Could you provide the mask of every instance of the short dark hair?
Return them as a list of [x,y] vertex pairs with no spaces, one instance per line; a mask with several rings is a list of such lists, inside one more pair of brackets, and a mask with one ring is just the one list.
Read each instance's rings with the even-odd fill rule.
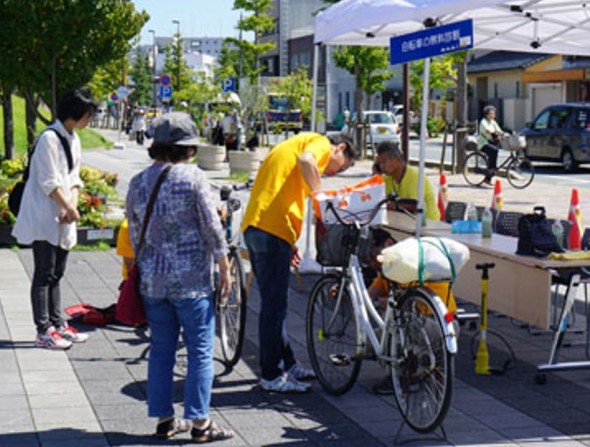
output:
[[334,145],[345,144],[344,155],[349,159],[354,160],[356,156],[356,151],[353,142],[347,136],[340,134],[335,134],[327,136],[327,137],[331,144]]
[[153,142],[151,146],[148,149],[148,153],[151,158],[158,161],[165,161],[173,163],[177,163],[182,160],[188,160],[195,152],[196,146],[186,146],[160,142]]
[[380,143],[379,143],[376,149],[378,155],[382,154],[386,154],[393,159],[397,157],[403,160],[405,160],[402,153],[399,145],[397,142],[389,141],[385,141]]
[[484,116],[487,116],[489,113],[494,112],[494,113],[496,112],[496,108],[494,106],[490,105],[484,107],[483,112]]
[[84,117],[88,113],[94,114],[98,106],[98,105],[93,99],[89,90],[85,88],[79,88],[65,92],[57,107],[57,117],[62,123],[68,119],[72,119],[78,121]]

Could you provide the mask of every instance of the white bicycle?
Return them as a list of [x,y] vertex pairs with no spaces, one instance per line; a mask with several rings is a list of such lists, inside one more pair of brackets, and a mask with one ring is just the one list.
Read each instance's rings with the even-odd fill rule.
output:
[[[375,309],[365,286],[359,261],[359,246],[369,232],[369,224],[381,207],[388,201],[395,201],[395,196],[390,196],[375,207],[367,221],[345,222],[333,206],[329,207],[339,221],[325,233],[333,240],[337,255],[331,254],[331,266],[342,267],[322,276],[314,286],[308,304],[306,320],[307,347],[314,370],[323,388],[330,394],[339,395],[349,391],[359,374],[362,361],[365,357],[368,339],[380,364],[390,369],[396,402],[405,421],[414,430],[421,433],[431,432],[440,426],[450,406],[454,376],[454,356],[457,352],[457,341],[452,323],[453,317],[439,297],[427,287],[416,285],[406,287],[393,283],[384,317]],[[321,257],[321,240],[318,245],[318,261]]]

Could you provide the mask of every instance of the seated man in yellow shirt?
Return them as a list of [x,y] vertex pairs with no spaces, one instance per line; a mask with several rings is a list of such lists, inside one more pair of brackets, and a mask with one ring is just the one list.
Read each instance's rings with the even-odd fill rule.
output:
[[261,375],[260,384],[263,390],[275,392],[302,393],[310,389],[309,384],[301,381],[315,377],[312,371],[296,363],[286,332],[285,323],[287,316],[287,308],[290,266],[298,264],[299,258],[295,244],[300,235],[305,211],[305,202],[310,193],[321,189],[321,175],[333,176],[345,170],[353,164],[355,152],[351,141],[339,135],[327,137],[314,133],[302,133],[279,144],[271,150],[260,167],[256,177],[242,223],[242,229],[261,297],[261,305],[259,317],[259,340]]
[[[392,142],[382,142],[377,147],[377,157],[374,168],[378,172],[382,174],[385,182],[385,194],[394,193],[401,199],[418,199],[418,186],[419,172],[416,167],[408,165],[399,147],[398,143]],[[433,188],[429,181],[425,177],[424,186],[424,208],[427,220],[440,220],[440,213],[438,209]],[[410,212],[416,212],[416,205],[403,205]]]

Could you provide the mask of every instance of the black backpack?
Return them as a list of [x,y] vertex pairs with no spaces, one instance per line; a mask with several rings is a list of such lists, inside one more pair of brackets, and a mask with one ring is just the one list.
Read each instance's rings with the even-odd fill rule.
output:
[[533,213],[522,216],[519,220],[518,225],[518,237],[517,254],[530,256],[543,257],[547,256],[550,252],[564,252],[553,233],[550,222],[546,218],[544,207],[539,206],[534,208]]
[[[29,177],[31,161],[34,151],[39,140],[39,137],[34,145],[33,149],[29,155],[27,165],[25,169],[21,180],[15,184],[8,198],[8,205],[9,209],[14,216],[17,216],[19,211],[26,183]],[[57,135],[66,154],[69,172],[71,172],[73,168],[73,159],[70,146],[66,138],[61,135],[55,128],[48,128],[44,131],[52,131]]]

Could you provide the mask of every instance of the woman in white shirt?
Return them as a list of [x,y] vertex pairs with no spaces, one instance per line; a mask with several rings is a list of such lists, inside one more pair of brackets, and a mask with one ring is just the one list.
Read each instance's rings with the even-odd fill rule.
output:
[[32,245],[34,261],[34,271],[31,290],[31,297],[34,321],[37,328],[36,346],[50,349],[67,349],[75,342],[84,342],[88,335],[78,333],[61,318],[60,280],[65,271],[68,253],[77,241],[76,221],[80,218],[78,210],[78,196],[82,183],[80,176],[81,149],[80,140],[73,130],[87,127],[97,107],[89,92],[78,89],[66,93],[57,106],[57,119],[39,137],[29,162],[30,172],[23,194],[20,210],[12,233],[20,244]]

